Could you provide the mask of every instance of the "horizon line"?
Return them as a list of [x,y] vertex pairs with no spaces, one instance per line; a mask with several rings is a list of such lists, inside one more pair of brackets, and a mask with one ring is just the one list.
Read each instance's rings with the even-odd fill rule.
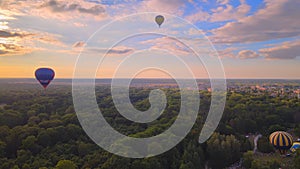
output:
[[[223,78],[226,80],[300,80],[300,78]],[[36,79],[33,77],[0,77],[0,79]],[[176,80],[173,78],[163,78],[159,77],[155,78],[150,77],[152,78],[133,78],[136,79],[145,79],[145,80],[150,79],[154,79],[171,80]],[[131,79],[129,78],[95,78],[95,80],[102,80],[119,79]],[[56,78],[53,80],[72,80],[73,78]],[[196,78],[194,79],[199,80],[210,80],[210,78]],[[75,78],[76,79],[83,80],[92,79],[94,78]],[[193,78],[177,78],[180,79],[184,79],[189,80]],[[211,78],[212,79],[224,79],[222,78]]]

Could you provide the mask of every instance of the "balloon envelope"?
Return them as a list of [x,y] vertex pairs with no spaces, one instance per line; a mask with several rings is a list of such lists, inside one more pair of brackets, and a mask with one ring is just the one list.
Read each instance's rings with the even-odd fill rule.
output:
[[300,142],[295,142],[291,148],[290,150],[293,152],[294,152],[298,149],[300,149]]
[[164,17],[161,15],[157,15],[159,16],[156,16],[155,20],[156,22],[159,26],[160,27],[164,21]]
[[40,68],[35,71],[35,76],[36,78],[44,88],[46,88],[54,78],[55,74],[55,73],[52,69],[48,68]]
[[274,132],[270,135],[269,139],[271,144],[277,149],[282,150],[286,150],[291,148],[289,147],[291,147],[293,143],[293,139],[291,135],[289,133],[282,131],[277,131],[275,132]]

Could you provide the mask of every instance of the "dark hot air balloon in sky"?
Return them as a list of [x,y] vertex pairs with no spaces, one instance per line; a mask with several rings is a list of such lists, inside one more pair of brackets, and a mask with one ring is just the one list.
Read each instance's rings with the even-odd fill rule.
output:
[[164,21],[164,17],[161,15],[157,15],[159,16],[156,16],[155,20],[156,22],[159,26],[160,27]]
[[54,78],[55,74],[55,73],[52,69],[48,68],[40,68],[35,71],[35,76],[36,78],[44,88],[45,90],[47,87]]

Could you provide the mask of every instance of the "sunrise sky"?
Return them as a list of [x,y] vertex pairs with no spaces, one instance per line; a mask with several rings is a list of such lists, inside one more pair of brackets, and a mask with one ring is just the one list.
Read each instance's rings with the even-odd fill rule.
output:
[[[88,40],[93,33],[105,25],[118,19],[123,25],[114,25],[115,29],[110,29],[111,32],[103,33],[107,36],[95,37],[103,40],[100,42],[118,41],[126,31],[135,30],[142,32],[160,31],[162,33],[169,33],[173,36],[188,39],[195,44],[204,44],[200,41],[204,39],[203,33],[210,40],[217,51],[224,67],[226,78],[269,78],[300,79],[300,18],[300,0],[158,0],[74,0],[70,1],[54,0],[0,0],[0,78],[33,78],[35,69],[42,67],[50,67],[56,70],[56,78],[72,78],[76,60],[81,50],[87,47]],[[170,68],[180,73],[180,69],[169,58],[176,54],[190,65],[193,72],[200,78],[205,76],[203,67],[196,65],[192,57],[181,45],[165,37],[149,35],[139,37],[134,37],[116,46],[107,56],[108,59],[101,68],[102,72],[97,75],[98,78],[107,78],[111,77],[120,61],[129,55],[135,53],[141,58],[145,57],[144,64],[149,63],[152,57],[150,53],[140,53],[146,49],[154,50],[161,48],[171,53],[161,53],[163,60]],[[166,21],[159,29],[151,17],[139,17],[139,13],[154,12],[166,14]],[[193,31],[187,26],[176,23],[171,16],[177,16],[196,26],[201,31],[197,32]],[[165,77],[157,71],[149,71],[140,74],[140,77]],[[124,21],[122,18],[135,14],[137,18]],[[105,49],[100,45],[101,49],[93,50],[98,53],[104,53]],[[161,54],[152,52],[156,55]]]

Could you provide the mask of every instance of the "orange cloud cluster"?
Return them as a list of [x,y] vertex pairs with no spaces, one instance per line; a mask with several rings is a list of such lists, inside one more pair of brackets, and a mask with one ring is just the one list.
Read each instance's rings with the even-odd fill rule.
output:
[[15,32],[8,30],[0,30],[0,56],[19,55],[30,53],[36,50],[41,50],[41,47],[37,48],[36,42],[37,43],[41,42],[46,44],[47,46],[52,45],[60,46],[62,47],[66,47],[66,45],[57,39],[56,40],[55,36],[47,33],[37,33],[21,32]]
[[13,44],[8,44],[0,43],[0,56],[4,56],[17,55],[22,55],[28,53],[30,53],[32,50],[28,48],[25,48],[25,47]]
[[27,37],[32,36],[32,34],[21,32],[11,32],[7,30],[0,30],[0,56],[16,55],[20,55],[28,53],[32,52],[31,51],[31,49],[18,44],[19,40],[20,42],[22,38],[26,38]]

